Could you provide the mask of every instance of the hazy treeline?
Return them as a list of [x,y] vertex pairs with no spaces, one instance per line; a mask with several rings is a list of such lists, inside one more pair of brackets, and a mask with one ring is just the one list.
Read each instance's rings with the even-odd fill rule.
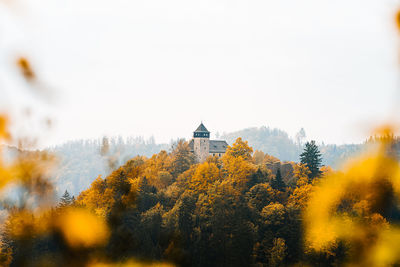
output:
[[[100,175],[104,176],[110,173],[113,167],[119,166],[134,156],[141,155],[149,157],[163,149],[167,149],[169,146],[165,144],[156,144],[154,138],[145,139],[141,137],[131,137],[125,139],[121,137],[107,138],[107,144],[104,143],[105,139],[81,140],[72,141],[47,149],[51,152],[55,152],[59,160],[58,167],[54,174],[54,184],[59,194],[64,192],[66,189],[70,192],[75,195],[84,189],[88,187],[95,178]],[[102,152],[106,144],[108,146],[106,153]],[[111,160],[113,166],[109,165]]]
[[[94,179],[99,175],[105,176],[115,167],[120,166],[129,159],[138,155],[149,157],[161,151],[170,149],[171,144],[157,144],[153,138],[145,139],[141,137],[131,137],[125,139],[121,137],[115,137],[107,139],[109,147],[106,154],[102,153],[102,149],[104,144],[102,139],[72,141],[48,149],[57,154],[60,160],[59,167],[54,175],[54,179],[57,191],[60,195],[67,189],[71,194],[75,195],[87,188]],[[283,161],[299,161],[299,156],[303,148],[306,137],[295,139],[289,137],[286,132],[278,129],[273,129],[266,127],[248,128],[240,131],[229,133],[225,133],[218,139],[224,139],[231,145],[238,137],[242,136],[255,149],[276,157]],[[362,145],[357,144],[347,145],[331,145],[319,144],[323,159],[322,164],[330,166],[334,168],[338,167],[339,163],[347,159],[361,151]],[[114,162],[110,167],[110,160]]]
[[[303,149],[304,143],[307,138],[304,130],[302,129],[292,139],[285,131],[275,128],[264,127],[258,127],[248,128],[234,132],[222,134],[219,138],[226,140],[231,145],[238,137],[242,137],[243,139],[248,141],[250,146],[251,146],[256,150],[260,150],[276,157],[283,161],[293,161],[297,162],[299,159],[299,155]],[[359,153],[360,153],[363,148],[363,144],[347,144],[343,145],[327,144],[322,143],[318,145],[323,156],[323,160],[322,164],[337,168],[342,162]]]

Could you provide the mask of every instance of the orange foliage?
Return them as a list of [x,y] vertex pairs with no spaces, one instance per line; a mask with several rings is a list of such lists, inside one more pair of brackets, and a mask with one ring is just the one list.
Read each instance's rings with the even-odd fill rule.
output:
[[73,208],[69,208],[61,213],[56,221],[56,225],[60,230],[68,244],[72,247],[80,248],[81,247],[91,247],[96,246],[103,245],[107,242],[109,235],[109,231],[104,218],[96,216],[88,211],[83,209]]
[[167,152],[163,150],[159,153],[154,155],[148,160],[146,161],[145,166],[145,170],[143,175],[148,179],[149,183],[157,188],[159,188],[163,187],[163,185],[159,180],[159,173],[162,172],[169,172],[172,163],[170,158]]
[[34,79],[36,76],[30,63],[27,58],[23,57],[19,57],[21,58],[18,58],[16,63],[25,79],[29,81]]
[[397,28],[400,32],[400,10],[398,11],[397,12],[395,16],[395,23],[397,27]]
[[310,248],[320,251],[325,251],[336,245],[338,241],[343,240],[353,247],[357,248],[356,252],[351,255],[351,266],[390,266],[400,261],[400,248],[396,245],[400,240],[400,227],[393,224],[389,224],[383,215],[394,203],[392,198],[400,196],[400,166],[398,160],[392,157],[391,148],[392,143],[387,139],[381,139],[389,142],[383,143],[379,151],[356,160],[350,163],[343,173],[332,173],[318,183],[311,197],[304,214],[305,230],[307,244]]
[[3,115],[0,115],[0,140],[6,140],[10,138],[10,135],[8,131],[8,120],[7,116]]
[[229,158],[231,157],[236,158],[240,157],[244,159],[245,160],[251,160],[253,149],[248,145],[248,141],[243,141],[241,137],[239,137],[232,146],[228,146],[228,147],[224,156]]
[[111,210],[111,208],[115,201],[112,194],[112,190],[106,187],[105,181],[100,176],[94,180],[90,188],[82,192],[78,197],[76,201],[77,205],[83,205],[96,213],[97,215],[104,216]]
[[216,182],[216,181],[221,179],[221,172],[217,165],[214,163],[205,162],[199,165],[198,165],[188,184],[190,190],[195,191],[200,193],[204,193],[208,191],[208,188]]
[[310,195],[313,190],[313,186],[310,182],[308,176],[310,172],[308,168],[305,164],[297,164],[294,170],[294,174],[297,180],[296,187],[293,192],[290,196],[288,200],[288,205],[296,208],[301,209],[305,208],[307,204],[310,197]]
[[222,158],[223,164],[223,169],[227,179],[234,187],[238,187],[239,189],[243,189],[247,183],[250,175],[256,171],[256,166],[252,163],[252,159],[251,154],[253,150],[248,145],[247,141],[243,142],[241,138],[238,138],[232,146],[228,146],[227,150],[225,154]]

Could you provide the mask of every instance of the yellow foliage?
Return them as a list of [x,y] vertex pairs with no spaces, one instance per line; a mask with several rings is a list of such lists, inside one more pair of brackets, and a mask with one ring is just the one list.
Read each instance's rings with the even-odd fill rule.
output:
[[395,16],[395,22],[398,30],[400,31],[400,10],[398,11],[397,12]]
[[10,137],[10,135],[8,131],[8,120],[7,116],[3,115],[0,115],[0,140],[9,139]]
[[248,181],[249,176],[254,173],[255,173],[256,169],[256,166],[250,162],[251,161],[246,160],[240,156],[238,157],[230,157],[228,156],[223,158],[224,164],[224,170],[227,176],[227,180],[232,183],[234,187],[240,188],[244,188],[244,187]]
[[240,157],[246,160],[250,160],[253,158],[251,158],[253,151],[253,149],[248,145],[248,141],[243,141],[242,138],[239,137],[232,146],[228,146],[228,147],[224,156],[224,158],[228,158],[232,157],[236,158]]
[[155,186],[159,189],[162,186],[159,181],[159,173],[169,171],[170,168],[172,163],[170,157],[169,157],[167,152],[163,150],[159,153],[154,155],[149,159],[146,161],[144,173],[143,175],[147,178],[150,184],[150,185]]
[[28,237],[35,233],[35,224],[33,214],[25,210],[21,210],[23,211],[14,212],[9,216],[8,220],[9,232],[12,237],[15,238],[21,239],[22,238]]
[[250,175],[256,171],[256,166],[252,163],[252,159],[251,155],[254,150],[249,146],[247,141],[244,141],[239,137],[232,146],[228,146],[227,150],[225,154],[222,158],[223,165],[223,169],[229,183],[234,187],[238,189],[243,189],[247,182]]
[[46,212],[36,215],[32,212],[26,209],[22,209],[18,210],[14,210],[10,211],[8,218],[7,216],[6,227],[8,232],[12,238],[18,239],[22,239],[31,238],[36,235],[41,234],[48,232],[52,229],[53,225],[53,221],[54,217],[50,213]]
[[306,206],[313,188],[314,187],[310,184],[303,184],[303,185],[296,187],[293,192],[290,196],[288,200],[288,205],[294,207],[303,209]]
[[298,163],[300,164],[295,165],[294,171],[294,175],[297,179],[297,187],[305,185],[309,183],[309,180],[308,175],[311,173],[306,164],[302,164]]
[[[2,158],[2,150],[0,146],[0,178],[1,176],[0,183],[0,189],[4,187],[6,185],[13,180],[13,176],[14,168],[10,166],[5,166],[5,165]],[[8,122],[8,117],[4,115],[0,115],[0,143],[1,145],[1,141],[6,140],[10,138],[10,135],[8,131],[8,126],[9,120]]]
[[[9,162],[5,162],[2,157],[2,150],[0,146],[0,189],[1,189],[11,183],[18,183],[27,188],[28,188],[31,193],[39,195],[41,200],[45,200],[47,196],[51,195],[52,191],[52,185],[48,182],[54,163],[56,162],[56,158],[52,155],[46,152],[22,152],[20,151],[16,158]],[[11,139],[11,136],[8,131],[9,119],[4,115],[0,115],[0,141],[5,141]]]
[[212,185],[218,180],[221,179],[221,172],[217,165],[215,163],[209,162],[207,162],[207,161],[203,163],[198,165],[194,173],[189,181],[189,188],[194,191],[201,193],[203,193],[207,192],[208,188]]
[[380,151],[374,154],[360,158],[351,162],[343,172],[329,174],[316,185],[304,214],[306,244],[317,251],[325,251],[332,247],[340,240],[346,241],[346,243],[357,248],[357,255],[353,255],[351,266],[389,266],[400,261],[400,249],[397,245],[400,241],[400,227],[388,223],[382,215],[386,209],[393,205],[391,196],[400,196],[400,166],[397,160],[391,156],[391,143],[384,143]]
[[27,58],[23,57],[19,57],[16,63],[25,79],[30,80],[34,79],[36,75],[35,74],[31,65]]
[[270,204],[264,207],[261,212],[261,216],[265,219],[265,224],[278,225],[283,223],[284,222],[284,218],[285,210],[283,205],[279,203],[270,203]]
[[98,215],[104,217],[111,208],[115,201],[112,190],[106,187],[105,181],[99,176],[92,184],[90,188],[82,192],[78,197],[76,201],[77,204],[83,205],[93,211]]
[[330,174],[333,173],[333,169],[329,166],[322,166],[320,169],[321,173],[322,171],[322,176],[325,176]]
[[14,176],[13,173],[13,169],[5,167],[3,167],[0,163],[0,178],[1,176],[0,183],[0,189],[7,185],[8,183],[12,181]]
[[56,222],[56,226],[60,229],[65,239],[70,246],[79,248],[82,247],[91,247],[104,245],[107,241],[109,236],[109,230],[104,219],[91,213],[87,210],[75,208],[71,208],[64,211],[58,218]]

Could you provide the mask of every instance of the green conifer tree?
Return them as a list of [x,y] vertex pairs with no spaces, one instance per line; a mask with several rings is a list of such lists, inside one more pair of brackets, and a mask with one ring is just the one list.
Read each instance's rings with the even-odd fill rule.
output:
[[74,197],[70,195],[68,191],[66,190],[62,197],[60,199],[59,207],[64,208],[62,207],[66,207],[72,204],[73,204],[74,200]]
[[321,168],[322,159],[321,154],[314,140],[306,143],[305,146],[303,153],[300,156],[300,160],[302,164],[306,164],[310,171],[310,174],[308,175],[310,180],[321,175],[320,166]]
[[284,191],[286,187],[286,185],[282,178],[281,172],[279,167],[276,173],[275,177],[271,180],[271,186],[272,188],[280,191]]

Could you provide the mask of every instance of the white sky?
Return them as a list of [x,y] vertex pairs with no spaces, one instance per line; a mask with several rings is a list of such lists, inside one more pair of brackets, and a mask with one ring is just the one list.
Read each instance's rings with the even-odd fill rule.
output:
[[[0,9],[0,86],[0,104],[3,109],[18,110],[26,106],[31,106],[36,114],[48,114],[55,120],[54,128],[46,136],[43,144],[56,144],[70,139],[98,137],[105,135],[132,135],[155,136],[157,142],[168,142],[171,138],[182,137],[189,138],[202,119],[212,133],[237,130],[242,128],[263,125],[280,128],[293,135],[303,126],[308,137],[328,143],[362,142],[371,128],[399,112],[394,110],[398,98],[396,92],[398,85],[398,43],[393,21],[397,0],[162,0],[25,0]],[[31,58],[41,79],[53,88],[57,100],[49,102],[36,100],[17,78],[11,63],[15,54],[25,53]]]

